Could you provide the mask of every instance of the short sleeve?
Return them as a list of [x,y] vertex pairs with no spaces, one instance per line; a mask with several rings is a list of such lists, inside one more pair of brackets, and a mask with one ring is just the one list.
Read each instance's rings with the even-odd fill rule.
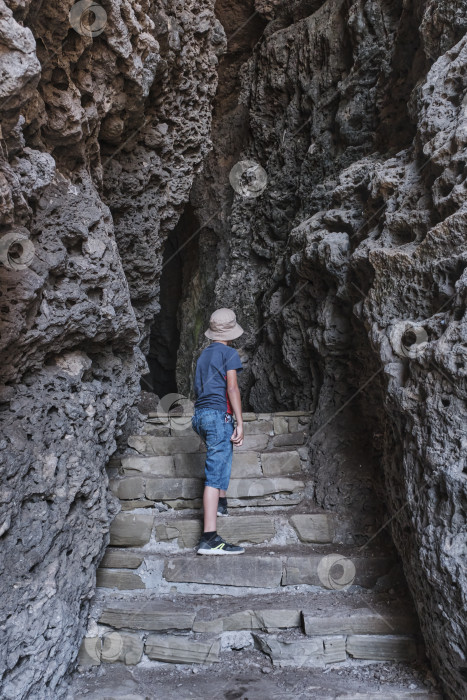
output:
[[240,371],[243,369],[239,354],[234,348],[228,348],[230,352],[227,356],[226,361],[226,369],[227,371],[231,370],[235,370]]

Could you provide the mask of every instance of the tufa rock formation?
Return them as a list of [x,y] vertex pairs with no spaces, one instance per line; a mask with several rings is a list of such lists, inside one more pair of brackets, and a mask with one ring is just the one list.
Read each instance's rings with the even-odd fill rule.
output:
[[[71,0],[0,0],[0,236],[1,334],[0,543],[2,555],[0,685],[2,698],[60,698],[64,693],[62,680],[75,660],[86,625],[98,565],[108,541],[109,525],[119,506],[109,493],[105,465],[120,443],[137,426],[140,377],[153,367],[161,386],[191,393],[191,372],[209,314],[216,305],[233,306],[246,333],[240,349],[246,363],[242,378],[245,407],[260,411],[292,409],[314,410],[309,448],[316,505],[348,512],[366,510],[386,518],[403,562],[430,656],[449,698],[464,698],[467,669],[465,627],[465,518],[466,282],[467,0],[234,0],[102,0],[103,13],[70,21]],[[239,195],[230,185],[229,172],[239,160],[255,164]],[[254,192],[263,168],[267,183]]]
[[[199,239],[199,266],[182,303],[178,385],[188,394],[194,352],[204,340],[201,333],[212,307],[233,306],[247,335],[238,344],[246,362],[241,382],[252,410],[312,409],[314,417],[309,445],[317,505],[360,512],[387,503],[386,519],[399,550],[432,659],[450,697],[464,696],[467,669],[465,628],[466,554],[465,521],[466,370],[465,343],[467,185],[467,2],[312,1],[304,2],[258,2],[248,8],[269,23],[237,78],[229,69],[255,30],[251,26],[235,37],[237,52],[222,59],[218,74],[226,76],[239,99],[222,99],[222,82],[214,104],[213,145],[202,174],[196,177],[190,198],[195,218],[200,224],[212,217]],[[260,196],[238,196],[228,184],[229,168],[242,159],[252,161],[265,170],[268,184]],[[229,37],[229,19],[219,15]]]
[[[109,1],[96,36],[87,36],[85,16],[75,30],[69,19],[71,0],[0,2],[0,111],[2,119],[0,149],[0,216],[4,258],[0,267],[1,301],[1,508],[0,529],[2,537],[0,695],[4,698],[60,698],[59,684],[80,646],[95,585],[95,572],[108,540],[109,525],[118,507],[109,492],[104,466],[116,448],[116,439],[139,415],[132,407],[140,390],[140,374],[145,371],[150,322],[157,311],[163,241],[180,216],[195,174],[209,149],[210,112],[217,81],[217,55],[225,46],[224,30],[214,16],[212,0],[153,2]],[[34,246],[33,260],[20,268],[28,251],[25,237]]]

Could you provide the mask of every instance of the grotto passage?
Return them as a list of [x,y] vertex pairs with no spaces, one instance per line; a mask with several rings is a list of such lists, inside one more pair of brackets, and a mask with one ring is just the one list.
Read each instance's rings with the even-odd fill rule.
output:
[[[225,674],[224,697],[272,697],[278,686],[297,699],[319,687],[323,696],[463,698],[467,695],[466,560],[467,0],[48,0],[0,0],[0,479],[0,696],[6,700],[146,696],[156,687],[170,699],[179,683],[186,697],[210,697],[217,667]],[[225,532],[246,547],[242,565],[198,563],[193,550],[201,513],[199,490],[203,450],[184,415],[167,417],[160,408],[166,395],[178,394],[186,410],[193,398],[193,372],[212,310],[232,307],[246,333],[237,346],[243,365],[240,387],[245,415],[245,445],[236,453]]]

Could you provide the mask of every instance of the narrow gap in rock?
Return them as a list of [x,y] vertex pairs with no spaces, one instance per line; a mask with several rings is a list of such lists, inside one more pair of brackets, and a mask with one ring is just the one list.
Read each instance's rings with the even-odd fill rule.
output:
[[180,341],[180,333],[178,308],[183,298],[183,294],[198,266],[199,226],[190,203],[185,209],[177,226],[165,242],[163,258],[163,265],[160,284],[160,310],[154,319],[150,335],[150,345],[147,360],[150,374],[144,376],[141,383],[144,390],[153,392],[161,398],[167,394],[178,392],[176,372],[177,357]]

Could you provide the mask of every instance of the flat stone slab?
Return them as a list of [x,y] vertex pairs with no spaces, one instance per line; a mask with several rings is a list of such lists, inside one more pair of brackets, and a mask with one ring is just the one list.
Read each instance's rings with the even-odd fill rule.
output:
[[[255,515],[230,518],[219,518],[217,522],[217,530],[222,537],[233,544],[242,542],[259,543],[267,541],[275,535],[275,528],[273,519],[267,516]],[[203,524],[201,520],[173,520],[156,526],[156,540],[161,541],[178,540],[178,546],[182,548],[193,547],[198,543],[203,529]]]
[[171,435],[171,431],[169,426],[165,426],[151,423],[146,421],[145,426],[145,433],[151,435],[163,437],[169,436]]
[[276,446],[303,445],[304,444],[305,438],[304,430],[300,430],[295,432],[276,435],[273,439],[273,445]]
[[118,601],[106,604],[99,619],[99,623],[108,625],[118,629],[123,628],[138,630],[160,631],[173,629],[186,630],[191,629],[195,618],[195,612],[181,610],[179,606],[163,601],[148,601],[142,600],[137,602],[129,601]]
[[118,549],[109,549],[108,547],[100,563],[100,568],[120,568],[135,569],[140,566],[144,558],[144,556],[134,552],[123,551]]
[[253,635],[258,648],[270,657],[274,666],[282,668],[287,667],[297,667],[324,668],[326,663],[334,663],[346,660],[345,637],[318,637],[313,639],[297,640],[282,640],[269,635],[266,639],[254,633]]
[[245,434],[243,446],[234,446],[234,452],[259,451],[263,451],[267,447],[269,440],[269,434],[251,434],[246,436]]
[[301,463],[299,454],[295,451],[286,451],[282,452],[261,453],[261,462],[263,474],[269,477],[273,477],[301,472]]
[[147,499],[133,499],[129,500],[121,500],[121,506],[123,511],[132,510],[138,508],[149,508],[153,506],[154,502]]
[[341,590],[353,584],[368,588],[372,588],[380,577],[388,573],[395,562],[390,557],[354,557],[350,558],[337,554],[322,556],[314,554],[308,556],[288,557],[286,564],[282,584],[287,585],[308,584],[322,587],[332,590]]
[[[146,456],[128,456],[122,458],[121,463],[123,474],[129,476],[145,475],[158,477],[187,478],[204,479],[205,452],[191,452],[189,453],[180,453],[167,456],[150,457]],[[232,478],[255,477],[262,477],[262,472],[257,452],[250,451],[240,453],[234,452],[232,466]]]
[[84,637],[81,644],[78,655],[78,660],[77,658],[78,665],[84,668],[89,668],[93,666],[99,666],[101,662],[101,639],[98,637]]
[[262,477],[262,472],[257,452],[251,451],[245,451],[238,453],[234,447],[231,478],[233,479],[249,477]]
[[139,663],[142,658],[144,643],[138,636],[123,632],[118,632],[114,631],[104,635],[102,638],[101,661],[109,663],[122,662],[128,665],[135,665]]
[[244,423],[247,422],[253,421],[257,419],[256,414],[251,412],[243,412],[242,415]]
[[274,415],[273,420],[273,424],[274,432],[276,435],[288,433],[289,429],[289,424],[286,418],[281,416]]
[[177,637],[165,635],[149,635],[145,644],[145,652],[150,659],[174,663],[211,663],[219,661],[220,641],[216,640],[209,642],[202,642],[196,641],[182,637]]
[[300,627],[301,621],[301,611],[298,609],[272,609],[268,610],[247,610],[236,612],[224,617],[217,618],[210,620],[202,619],[199,615],[193,624],[193,630],[197,632],[212,633],[220,633],[226,631],[235,631],[260,629],[266,631],[270,629],[287,628],[296,628]]
[[417,658],[417,647],[414,639],[410,637],[395,635],[351,635],[347,637],[346,648],[348,654],[356,659],[360,659],[380,661],[411,661]]
[[155,476],[176,476],[174,460],[174,456],[143,457],[139,456],[127,456],[121,458],[121,466],[124,473],[139,472],[143,474],[149,474]]
[[[205,453],[183,453],[173,455],[175,466],[175,475],[181,477],[194,477],[204,479],[205,475],[204,467],[205,465]],[[262,473],[257,452],[250,451],[238,453],[234,449],[232,464],[232,478],[236,478],[262,476]]]
[[228,555],[220,556],[204,556],[198,555],[173,558],[166,560],[163,575],[166,581],[248,587],[273,588],[280,586],[282,574],[282,562],[280,558],[274,557],[249,556],[244,554],[237,556]]
[[140,577],[140,576],[133,572],[110,569],[97,569],[96,576],[96,586],[106,588],[116,588],[120,590],[127,590],[144,589],[147,587]]
[[192,453],[181,453],[173,455],[176,476],[181,477],[187,477],[204,479],[204,469],[206,453],[194,452]]
[[147,477],[145,485],[145,494],[148,499],[154,501],[161,501],[172,500],[180,498],[185,499],[193,499],[202,497],[204,489],[204,481],[193,478],[180,478],[176,479],[160,477]]
[[273,414],[275,416],[296,417],[308,417],[314,414],[310,411],[278,411]]
[[417,632],[418,628],[417,620],[411,615],[394,613],[389,610],[385,610],[380,613],[368,609],[349,613],[344,611],[339,614],[330,616],[319,616],[315,614],[303,611],[303,626],[305,634],[310,636],[339,634],[352,635],[387,635],[404,633],[413,634]]
[[135,499],[143,499],[145,495],[145,482],[143,476],[126,476],[122,478],[109,480],[109,487],[112,493],[120,499],[124,500]]
[[280,493],[295,493],[304,490],[304,482],[285,477],[271,477],[273,478],[250,479],[232,479],[227,490],[227,497],[236,498],[256,497]]
[[117,546],[140,546],[149,542],[154,521],[154,515],[146,513],[123,513],[119,512],[110,525],[110,545]]
[[292,516],[290,521],[297,533],[299,538],[302,542],[315,543],[333,543],[335,532],[334,519],[332,515],[324,514],[298,514]]
[[242,500],[231,498],[228,503],[229,508],[233,509],[245,507],[257,507],[280,506],[281,508],[296,505],[303,500],[303,491],[295,494],[272,494],[264,497],[250,498]]
[[273,422],[270,420],[264,420],[260,421],[256,420],[254,421],[246,421],[244,424],[244,435],[247,436],[248,435],[265,434],[269,435],[273,430]]
[[[287,507],[295,505],[301,502],[304,496],[303,492],[293,494],[287,493],[276,494],[274,493],[266,496],[258,497],[250,497],[241,499],[230,497],[228,503],[229,509],[239,509],[247,507],[261,507],[274,506]],[[169,500],[163,501],[169,506],[175,510],[190,509],[198,509],[202,507],[202,498],[190,500],[177,499],[175,500]]]
[[181,453],[196,452],[201,450],[202,442],[196,434],[183,436],[160,437],[148,435],[136,435],[128,437],[128,445],[136,450],[141,454],[147,455],[164,456]]

